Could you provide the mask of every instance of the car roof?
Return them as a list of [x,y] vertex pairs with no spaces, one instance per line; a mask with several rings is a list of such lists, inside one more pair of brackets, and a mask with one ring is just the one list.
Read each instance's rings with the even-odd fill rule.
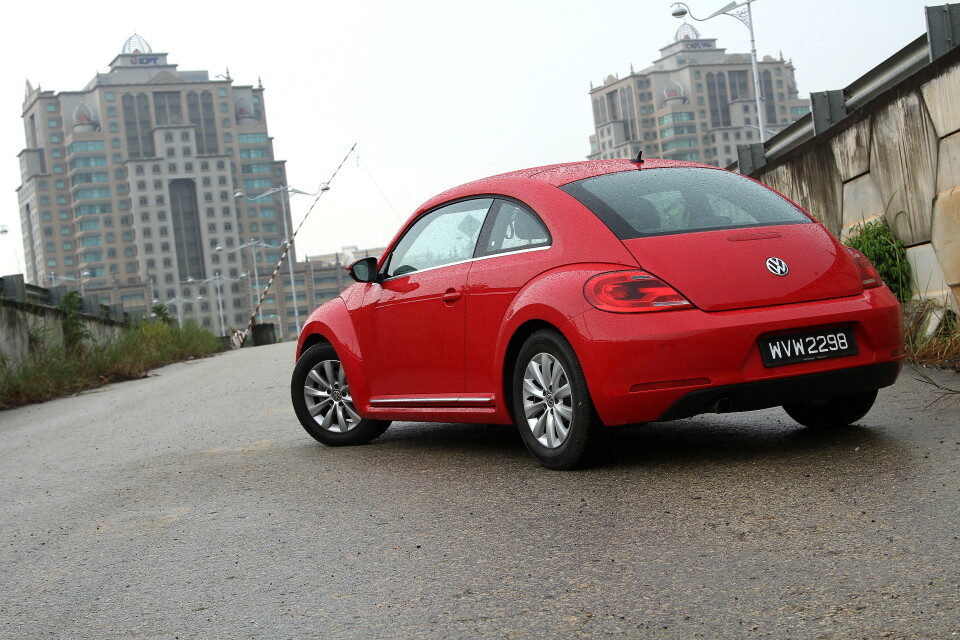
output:
[[513,171],[476,180],[445,191],[432,198],[418,208],[417,213],[421,212],[448,201],[481,194],[497,194],[522,189],[525,182],[528,187],[542,187],[546,185],[557,187],[588,178],[606,174],[635,170],[689,167],[719,169],[715,166],[688,162],[657,159],[645,160],[639,163],[626,159],[612,159],[574,162],[535,167]]

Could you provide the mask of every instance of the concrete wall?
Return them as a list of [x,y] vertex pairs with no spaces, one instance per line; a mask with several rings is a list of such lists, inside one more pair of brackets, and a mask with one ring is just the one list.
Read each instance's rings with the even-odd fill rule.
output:
[[835,235],[842,236],[859,223],[884,214],[895,235],[905,243],[913,274],[914,297],[936,299],[960,311],[960,99],[960,49],[956,49],[863,106],[830,129],[755,171],[752,176],[790,197],[822,221]]
[[[18,278],[22,286],[23,276],[8,276],[0,280],[5,287],[0,289],[0,369],[14,367],[26,360],[41,354],[46,350],[62,346],[64,337],[61,311],[50,302],[50,291],[30,286],[30,295],[17,295],[18,288],[9,286],[11,279]],[[128,323],[119,321],[107,314],[81,313],[81,320],[90,345],[109,343],[119,337],[129,327]],[[22,294],[25,290],[20,286],[19,290]]]

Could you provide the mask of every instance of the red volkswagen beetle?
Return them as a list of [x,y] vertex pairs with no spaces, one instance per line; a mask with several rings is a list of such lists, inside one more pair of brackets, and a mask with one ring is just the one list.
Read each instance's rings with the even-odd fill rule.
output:
[[447,191],[425,203],[404,226],[381,258],[359,260],[347,269],[357,282],[312,313],[299,336],[291,396],[298,418],[311,436],[327,445],[360,445],[380,436],[393,420],[516,424],[530,453],[545,466],[567,470],[591,460],[603,428],[684,418],[703,413],[748,411],[781,405],[796,422],[809,427],[837,427],[858,421],[871,409],[879,389],[895,382],[905,354],[899,304],[864,255],[839,243],[822,225],[791,201],[754,180],[710,166],[668,161],[606,160],[538,167],[486,178]]

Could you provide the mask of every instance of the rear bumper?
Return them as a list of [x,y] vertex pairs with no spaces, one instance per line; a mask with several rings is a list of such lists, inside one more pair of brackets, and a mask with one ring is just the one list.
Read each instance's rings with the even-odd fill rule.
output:
[[900,374],[900,362],[888,362],[879,364],[780,379],[752,382],[729,386],[706,388],[688,393],[676,401],[659,417],[658,422],[686,418],[705,413],[720,413],[750,411],[780,406],[800,399],[823,398],[866,392],[892,385]]
[[[673,419],[717,411],[744,411],[781,405],[785,403],[861,392],[893,384],[903,362],[903,332],[900,306],[885,286],[851,297],[805,303],[709,313],[695,309],[639,314],[614,314],[592,309],[562,327],[580,360],[596,410],[604,424],[612,426]],[[758,343],[759,339],[815,329],[851,327],[858,346],[858,354],[769,368],[763,364]]]

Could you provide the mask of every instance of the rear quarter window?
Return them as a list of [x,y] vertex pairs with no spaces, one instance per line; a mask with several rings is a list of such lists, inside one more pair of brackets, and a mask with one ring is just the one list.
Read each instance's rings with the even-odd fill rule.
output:
[[659,168],[607,174],[571,183],[561,188],[591,210],[621,239],[712,230],[770,226],[774,225],[812,223],[811,219],[792,203],[770,189],[740,175],[717,169],[695,168]]

